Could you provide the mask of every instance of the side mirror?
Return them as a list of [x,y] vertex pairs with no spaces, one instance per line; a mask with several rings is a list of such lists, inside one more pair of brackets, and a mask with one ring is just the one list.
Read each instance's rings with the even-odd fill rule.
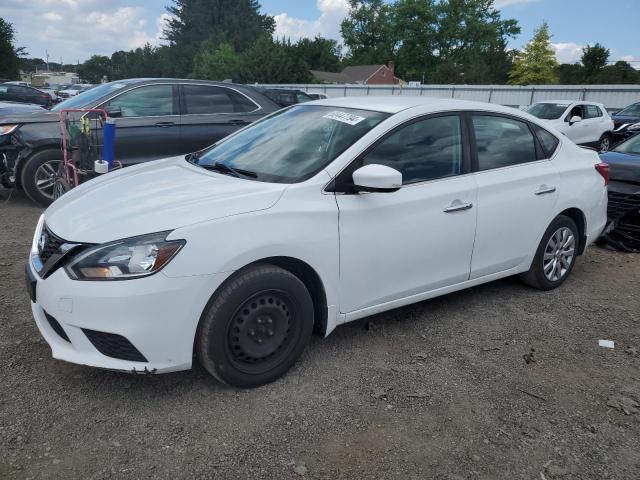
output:
[[359,192],[393,192],[399,190],[402,186],[402,174],[398,171],[390,167],[378,164],[370,164],[362,167],[354,171],[352,176],[355,190]]
[[122,117],[122,111],[120,107],[116,107],[108,106],[104,108],[104,109],[107,113],[109,117],[116,118]]
[[579,116],[576,115],[572,116],[569,122],[570,124],[571,125],[575,123],[581,122],[582,120],[583,119]]

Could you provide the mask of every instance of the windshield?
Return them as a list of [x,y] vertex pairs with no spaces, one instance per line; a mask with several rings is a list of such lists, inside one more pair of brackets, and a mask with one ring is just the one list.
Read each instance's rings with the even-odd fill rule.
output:
[[560,118],[567,108],[568,104],[539,103],[538,103],[530,107],[527,111],[538,118],[548,120],[552,120]]
[[640,116],[640,103],[636,103],[627,107],[622,110],[615,113],[615,115],[622,116]]
[[281,111],[259,122],[204,152],[198,159],[198,165],[214,167],[216,163],[226,165],[238,170],[250,171],[256,173],[256,180],[280,183],[295,183],[309,178],[326,166],[345,150],[390,115],[384,113],[354,109],[320,106],[298,105],[289,109]]
[[613,150],[616,152],[626,153],[631,154],[640,155],[640,135],[636,135],[616,146]]
[[66,109],[75,109],[79,108],[90,107],[94,101],[111,92],[119,89],[125,86],[128,83],[122,82],[112,82],[97,86],[68,99],[54,106],[50,111],[58,111]]

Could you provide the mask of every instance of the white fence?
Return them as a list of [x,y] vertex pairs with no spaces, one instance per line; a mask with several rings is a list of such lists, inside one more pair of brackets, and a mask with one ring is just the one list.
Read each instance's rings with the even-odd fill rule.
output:
[[264,85],[268,87],[295,88],[311,93],[325,93],[329,98],[349,96],[378,95],[382,96],[393,95],[406,95],[473,100],[512,106],[526,106],[542,100],[581,100],[598,102],[604,104],[607,109],[613,110],[622,108],[634,102],[640,102],[640,85],[545,85],[521,87],[517,86],[491,85],[423,85],[419,87],[375,85],[344,84],[340,85],[328,84],[283,84],[281,85]]

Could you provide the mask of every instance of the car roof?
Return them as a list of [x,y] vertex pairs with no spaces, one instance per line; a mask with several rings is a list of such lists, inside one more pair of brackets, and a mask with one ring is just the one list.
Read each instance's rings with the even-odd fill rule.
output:
[[303,105],[316,105],[377,111],[394,114],[407,109],[420,107],[425,113],[452,110],[471,110],[488,111],[509,114],[518,114],[522,116],[523,112],[515,108],[481,102],[453,99],[447,99],[423,96],[378,96],[344,97],[314,100]]
[[566,105],[568,106],[574,104],[578,104],[593,105],[602,107],[605,106],[601,103],[589,101],[579,100],[542,100],[535,103],[544,104],[551,104]]

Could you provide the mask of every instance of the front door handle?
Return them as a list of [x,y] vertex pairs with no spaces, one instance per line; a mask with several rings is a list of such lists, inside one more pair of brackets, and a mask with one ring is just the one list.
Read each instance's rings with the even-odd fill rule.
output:
[[556,187],[544,185],[541,185],[539,189],[535,192],[534,191],[535,195],[542,195],[546,194],[553,193],[556,191]]
[[176,124],[173,122],[159,122],[154,125],[161,128],[166,128],[174,126]]
[[473,203],[463,203],[458,200],[457,200],[451,203],[451,205],[447,207],[443,210],[445,213],[451,213],[459,211],[469,210],[473,207]]

